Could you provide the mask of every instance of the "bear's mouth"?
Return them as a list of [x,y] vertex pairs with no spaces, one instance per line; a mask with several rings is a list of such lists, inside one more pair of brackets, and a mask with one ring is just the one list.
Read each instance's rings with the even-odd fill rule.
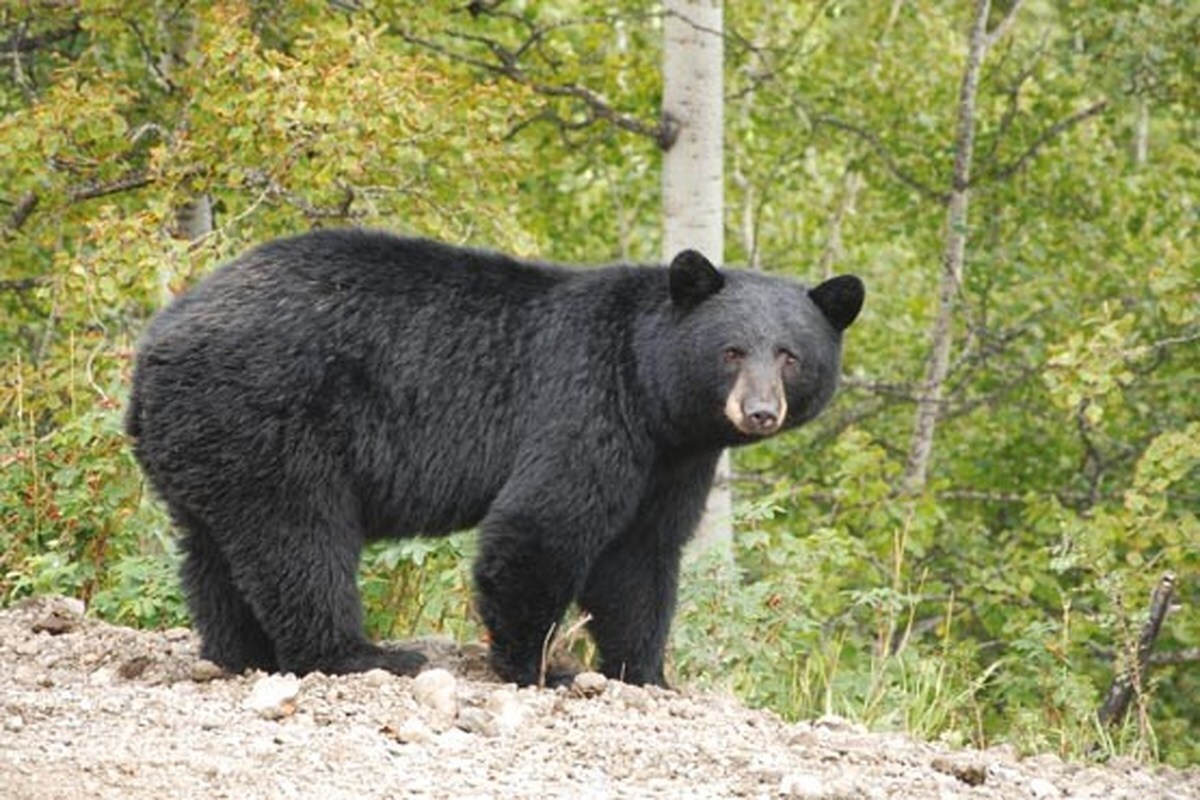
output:
[[764,397],[747,397],[738,390],[741,380],[726,400],[724,414],[739,433],[756,438],[761,438],[773,435],[781,430],[787,413],[787,401],[781,392],[771,392]]

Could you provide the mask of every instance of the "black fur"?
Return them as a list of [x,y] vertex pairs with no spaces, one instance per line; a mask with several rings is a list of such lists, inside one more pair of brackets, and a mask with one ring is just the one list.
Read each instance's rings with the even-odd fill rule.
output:
[[862,305],[861,285],[852,277],[821,293],[823,312],[800,285],[756,274],[714,270],[697,253],[680,260],[671,270],[626,266],[575,271],[422,240],[361,231],[325,231],[269,243],[224,266],[155,318],[140,348],[127,422],[137,458],[183,534],[183,581],[206,657],[230,669],[349,672],[378,667],[411,674],[422,665],[416,653],[378,648],[364,638],[355,571],[363,543],[379,537],[439,535],[478,525],[483,539],[475,572],[479,609],[492,637],[491,661],[501,677],[524,684],[537,681],[543,638],[573,600],[589,609],[605,673],[639,683],[663,683],[663,651],[674,606],[680,550],[698,523],[720,449],[760,439],[736,429],[723,412],[741,367],[722,354],[736,346],[750,360],[795,354],[778,374],[788,394],[785,429],[813,417],[832,397],[839,369],[841,332]]

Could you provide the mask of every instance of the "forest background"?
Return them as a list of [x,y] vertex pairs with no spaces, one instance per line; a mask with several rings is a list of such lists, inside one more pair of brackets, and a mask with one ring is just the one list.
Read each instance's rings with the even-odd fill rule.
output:
[[[869,285],[868,307],[849,335],[843,390],[833,409],[803,431],[734,455],[735,550],[692,560],[673,639],[673,680],[722,687],[791,718],[834,712],[883,728],[978,745],[1003,742],[1080,757],[1127,753],[1179,763],[1200,762],[1200,524],[1198,197],[1200,97],[1195,3],[1063,0],[834,2],[739,1],[725,8],[726,261],[814,281],[834,272],[857,272]],[[168,519],[146,490],[120,428],[136,337],[155,308],[252,243],[318,226],[369,225],[555,260],[659,262],[663,8],[629,0],[248,2],[5,0],[0,18],[0,603],[47,591],[82,597],[97,616],[140,627],[186,624]],[[374,635],[476,634],[468,578],[471,537],[379,544],[365,557],[361,581]],[[1169,610],[1151,647],[1138,648],[1156,591]],[[1117,677],[1132,690],[1128,715],[1101,711]],[[982,56],[970,109],[961,102],[974,53]],[[963,120],[974,137],[963,171]]]

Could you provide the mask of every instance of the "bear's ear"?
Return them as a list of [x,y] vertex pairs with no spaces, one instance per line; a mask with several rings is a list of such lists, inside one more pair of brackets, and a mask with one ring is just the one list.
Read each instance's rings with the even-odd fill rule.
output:
[[851,275],[841,275],[825,281],[810,291],[809,296],[830,322],[840,332],[849,327],[857,317],[863,305],[865,294],[864,284],[858,277]]
[[669,267],[669,286],[672,302],[683,309],[692,308],[724,287],[724,278],[714,265],[697,250],[684,250],[675,257]]

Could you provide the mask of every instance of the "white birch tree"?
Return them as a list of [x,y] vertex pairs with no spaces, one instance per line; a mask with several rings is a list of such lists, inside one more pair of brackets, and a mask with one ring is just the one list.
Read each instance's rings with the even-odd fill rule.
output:
[[[663,260],[668,263],[680,250],[697,249],[717,265],[724,261],[723,133],[724,115],[723,84],[724,41],[722,0],[668,0],[664,4],[663,98],[664,144],[662,183],[663,221]],[[718,548],[732,556],[732,504],[728,453],[722,456],[694,547],[700,551]]]

